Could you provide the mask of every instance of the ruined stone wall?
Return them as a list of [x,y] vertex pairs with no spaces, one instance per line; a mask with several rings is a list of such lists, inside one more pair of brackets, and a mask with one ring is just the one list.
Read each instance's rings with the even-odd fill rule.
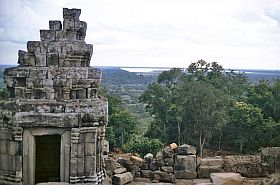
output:
[[[34,136],[53,133],[55,131],[47,132],[42,130],[38,133],[32,133],[32,128],[61,129],[71,133],[69,136],[65,135],[64,141],[69,140],[70,146],[64,145],[66,149],[60,150],[66,152],[64,155],[69,157],[69,165],[68,172],[62,172],[64,176],[61,175],[61,181],[73,183],[96,183],[101,181],[103,176],[102,151],[102,144],[104,139],[105,129],[107,122],[107,100],[98,94],[98,89],[100,85],[101,73],[97,68],[90,67],[90,61],[93,51],[93,46],[84,42],[88,23],[78,20],[82,10],[63,8],[63,24],[57,20],[49,21],[49,30],[40,30],[40,41],[27,41],[27,51],[18,51],[18,62],[19,66],[13,68],[9,68],[4,71],[4,78],[9,94],[9,98],[0,101],[0,149],[0,183],[8,184],[12,183],[26,184],[30,185],[34,184],[34,164],[25,164],[20,161],[27,159],[31,161],[35,158],[31,152],[26,146],[30,148],[34,146]],[[22,135],[26,135],[26,139],[22,140]],[[68,178],[67,173],[70,173]]]

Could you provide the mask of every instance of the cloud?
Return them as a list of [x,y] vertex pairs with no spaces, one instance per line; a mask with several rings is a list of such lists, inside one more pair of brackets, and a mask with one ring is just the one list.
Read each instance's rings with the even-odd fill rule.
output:
[[53,0],[2,0],[0,6],[0,63],[4,63],[1,58],[10,58],[1,51],[8,45],[14,56],[19,45],[30,40],[39,40],[39,29],[48,29],[48,19],[62,19],[62,7],[74,8],[82,8],[82,13],[80,19],[88,23],[86,42],[94,44],[93,64],[99,65],[126,66],[176,66],[185,67],[191,62],[196,61],[202,58],[210,62],[214,60],[229,68],[263,68],[280,69],[280,51],[280,29],[279,24],[280,16],[280,0],[237,0],[233,1],[213,0],[209,1],[197,0],[117,0],[82,0],[78,1],[70,0],[57,1]]

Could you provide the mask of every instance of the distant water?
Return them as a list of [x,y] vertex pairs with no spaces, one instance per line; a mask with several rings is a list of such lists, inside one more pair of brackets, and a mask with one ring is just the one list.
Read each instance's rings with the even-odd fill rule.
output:
[[153,72],[154,71],[166,71],[172,69],[170,68],[151,68],[139,67],[139,68],[137,67],[133,68],[129,67],[125,68],[127,67],[121,67],[121,69],[129,72],[145,73]]

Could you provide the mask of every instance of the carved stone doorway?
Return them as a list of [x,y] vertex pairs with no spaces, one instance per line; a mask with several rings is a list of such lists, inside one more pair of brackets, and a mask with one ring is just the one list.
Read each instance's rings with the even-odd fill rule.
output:
[[61,136],[59,135],[45,135],[41,136],[35,136],[36,149],[35,176],[35,183],[46,182],[60,182],[60,152]]
[[[57,160],[56,165],[60,165],[55,169],[59,171],[58,176],[58,181],[55,175],[55,182],[69,182],[69,174],[70,164],[69,166],[70,158],[70,130],[66,129],[58,128],[32,128],[28,129],[26,128],[23,132],[23,185],[34,185],[40,181],[36,175],[38,175],[38,170],[43,170],[38,168],[46,166],[44,164],[45,161],[49,167],[54,168],[54,164],[50,164]],[[39,153],[47,150],[55,151],[55,157],[51,157],[52,154],[45,155]],[[37,161],[39,156],[44,159],[38,162]],[[45,149],[50,146],[56,149]]]

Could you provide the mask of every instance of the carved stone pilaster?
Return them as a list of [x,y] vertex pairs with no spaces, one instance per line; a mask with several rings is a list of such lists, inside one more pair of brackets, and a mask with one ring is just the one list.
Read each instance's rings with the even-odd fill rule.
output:
[[20,127],[13,127],[13,133],[15,142],[16,141],[22,141],[22,139],[23,129]]

